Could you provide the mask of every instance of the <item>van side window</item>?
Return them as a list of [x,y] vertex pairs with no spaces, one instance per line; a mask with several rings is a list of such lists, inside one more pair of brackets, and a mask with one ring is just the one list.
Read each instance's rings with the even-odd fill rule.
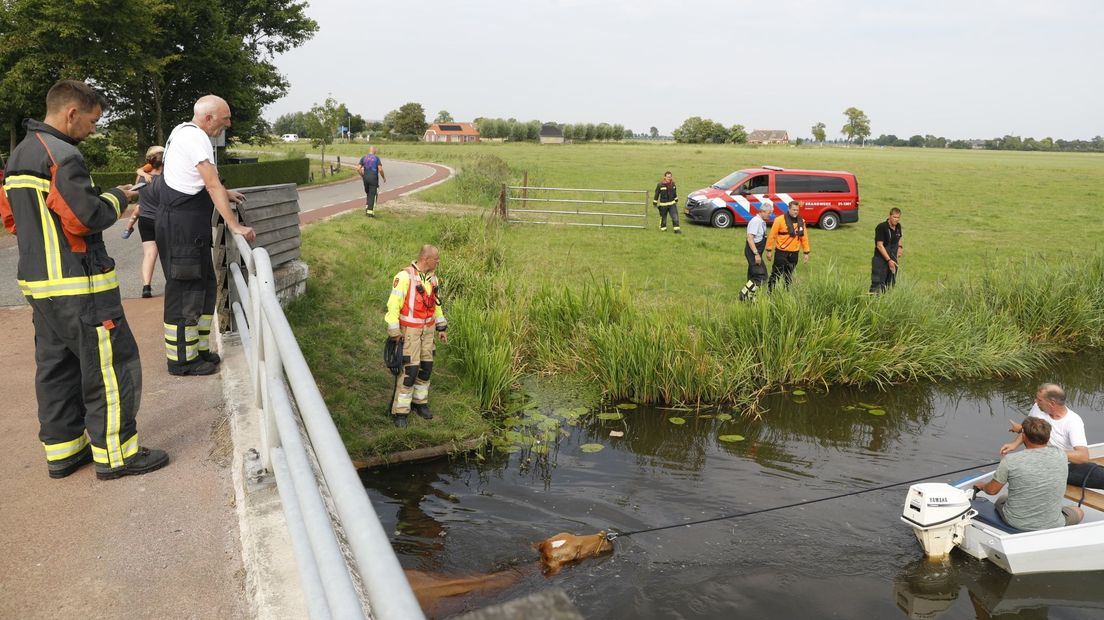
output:
[[847,193],[851,191],[845,179],[841,177],[823,176],[811,177],[811,187],[806,191],[826,193]]
[[801,193],[810,191],[810,178],[808,175],[780,174],[776,176],[776,193]]
[[768,192],[769,184],[769,175],[764,174],[762,175],[758,175],[753,177],[741,185],[739,189],[739,193],[752,194],[760,194]]

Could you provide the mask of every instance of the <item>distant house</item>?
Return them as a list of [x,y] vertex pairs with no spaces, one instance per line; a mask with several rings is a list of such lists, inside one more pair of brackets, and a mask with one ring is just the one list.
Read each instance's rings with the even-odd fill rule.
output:
[[756,129],[749,134],[747,140],[747,144],[789,144],[788,132],[784,130],[762,130]]
[[564,139],[562,128],[552,124],[546,124],[541,127],[539,138],[541,144],[564,144]]
[[423,141],[428,142],[442,142],[457,143],[480,142],[480,135],[477,129],[470,123],[433,123],[426,131],[423,137]]

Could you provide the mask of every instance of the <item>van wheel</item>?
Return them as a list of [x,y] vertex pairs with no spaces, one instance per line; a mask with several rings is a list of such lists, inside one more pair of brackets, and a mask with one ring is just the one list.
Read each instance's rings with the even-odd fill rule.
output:
[[840,221],[837,213],[830,211],[822,215],[818,223],[819,227],[824,230],[834,230],[839,227]]
[[721,229],[731,227],[733,223],[733,219],[730,213],[724,209],[719,209],[714,212],[711,218],[711,222],[713,227]]

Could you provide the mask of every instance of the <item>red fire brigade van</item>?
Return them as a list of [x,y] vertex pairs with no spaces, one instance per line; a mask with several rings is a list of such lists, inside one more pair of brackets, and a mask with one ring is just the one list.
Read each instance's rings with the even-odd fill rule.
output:
[[836,229],[841,223],[856,223],[859,218],[859,197],[856,176],[848,172],[788,169],[766,165],[761,167],[736,171],[709,187],[689,193],[685,209],[685,216],[689,221],[724,228],[737,225],[746,225],[755,214],[759,204],[769,200],[774,206],[774,214],[770,219],[785,212],[790,202],[797,200],[802,204],[801,215],[805,221],[826,230]]

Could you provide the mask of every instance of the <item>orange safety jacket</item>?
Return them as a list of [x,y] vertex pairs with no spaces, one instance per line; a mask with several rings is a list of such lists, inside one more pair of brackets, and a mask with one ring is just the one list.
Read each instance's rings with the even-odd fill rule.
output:
[[440,287],[435,273],[423,279],[416,267],[412,264],[396,275],[393,285],[392,300],[402,299],[401,304],[388,303],[388,313],[386,318],[389,328],[395,328],[399,326],[419,328],[436,325],[437,329],[445,329],[447,323],[440,306],[438,294]]
[[792,220],[794,234],[790,234],[786,221],[788,214],[784,214],[774,219],[767,241],[766,250],[776,249],[780,251],[795,252],[802,250],[807,254],[811,252],[805,222],[800,216]]

